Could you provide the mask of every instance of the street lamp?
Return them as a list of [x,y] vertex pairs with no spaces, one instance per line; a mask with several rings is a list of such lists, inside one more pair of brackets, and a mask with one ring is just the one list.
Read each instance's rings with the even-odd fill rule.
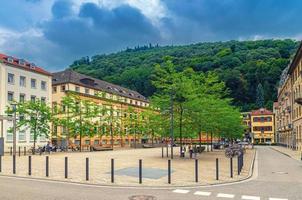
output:
[[16,155],[16,109],[17,103],[13,102],[10,104],[12,105],[14,114],[13,119],[13,155]]

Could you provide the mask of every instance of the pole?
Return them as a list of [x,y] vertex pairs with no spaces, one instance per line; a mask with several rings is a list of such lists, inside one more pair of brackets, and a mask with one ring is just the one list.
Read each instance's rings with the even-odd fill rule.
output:
[[216,160],[216,180],[219,180],[219,161],[217,157]]
[[173,159],[173,153],[174,137],[174,115],[173,111],[174,111],[173,105],[174,107],[173,102],[173,95],[172,91],[170,96],[171,100],[171,111],[170,109],[171,115],[171,122],[169,123],[171,123],[170,127],[171,125],[170,129],[171,145],[171,159]]
[[162,159],[164,156],[164,147],[162,145]]
[[68,177],[68,157],[65,157],[65,179],[69,178]]
[[142,159],[140,159],[139,162],[139,184],[142,184]]
[[46,177],[49,177],[49,156],[46,156]]
[[2,156],[0,154],[0,172],[2,172]]
[[26,156],[26,147],[24,147],[24,156]]
[[238,156],[237,159],[237,170],[239,176],[240,174],[240,156]]
[[169,158],[168,163],[168,184],[171,184],[171,161]]
[[21,147],[19,145],[18,150],[18,154],[20,158],[21,155]]
[[31,156],[28,156],[28,174],[30,177],[32,173],[31,170],[32,172],[31,168],[32,164],[31,160]]
[[13,174],[16,174],[16,155],[13,155]]
[[233,159],[231,156],[230,161],[230,177],[233,178]]
[[86,161],[86,181],[90,180],[89,179],[89,159],[87,156]]
[[111,159],[111,183],[114,183],[114,159]]
[[14,112],[13,127],[13,155],[16,155],[16,105],[13,105]]
[[198,182],[198,159],[195,159],[195,182]]

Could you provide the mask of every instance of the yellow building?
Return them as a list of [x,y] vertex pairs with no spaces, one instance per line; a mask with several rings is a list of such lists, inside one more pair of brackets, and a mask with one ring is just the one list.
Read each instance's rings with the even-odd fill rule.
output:
[[[53,108],[63,109],[61,103],[64,97],[71,94],[75,95],[82,100],[87,100],[95,103],[101,106],[106,106],[110,105],[113,111],[114,116],[121,119],[120,122],[120,129],[114,128],[113,132],[115,133],[113,140],[114,145],[127,145],[144,142],[144,138],[136,137],[136,141],[135,143],[133,135],[129,135],[119,136],[120,131],[124,131],[126,128],[124,123],[123,125],[123,119],[134,115],[138,117],[142,111],[147,109],[149,105],[149,101],[142,95],[135,91],[131,90],[97,79],[81,74],[69,69],[55,73],[53,73],[52,92]],[[111,137],[106,136],[100,137],[96,136],[91,138],[86,137],[81,140],[82,146],[89,146],[98,145],[102,146],[111,145]],[[53,126],[52,142],[60,146],[64,146],[66,143],[66,128],[64,127]],[[80,141],[78,136],[75,138],[69,138],[69,144],[79,145]]]
[[264,108],[261,108],[257,110],[253,110],[251,113],[251,124],[252,138],[252,142],[255,144],[264,144],[275,143],[274,132],[275,132],[274,127],[274,114],[270,111]]

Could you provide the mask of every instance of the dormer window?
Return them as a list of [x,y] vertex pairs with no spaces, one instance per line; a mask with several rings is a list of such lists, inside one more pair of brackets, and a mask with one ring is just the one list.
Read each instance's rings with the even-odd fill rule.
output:
[[14,61],[15,60],[11,57],[8,57],[7,60],[8,62],[13,63]]
[[30,65],[29,65],[31,69],[35,69],[36,65],[34,63],[30,63]]
[[25,66],[26,64],[25,60],[21,59],[19,59],[18,64],[21,65]]
[[79,81],[87,85],[94,86],[95,85],[95,81],[92,79],[88,78],[84,78]]

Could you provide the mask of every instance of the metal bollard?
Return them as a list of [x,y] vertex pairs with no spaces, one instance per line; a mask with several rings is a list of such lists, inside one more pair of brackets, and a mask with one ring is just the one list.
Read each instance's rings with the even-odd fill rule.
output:
[[114,183],[114,159],[111,159],[111,183]]
[[86,181],[90,180],[89,179],[89,158],[86,158]]
[[0,172],[2,172],[2,156],[0,154]]
[[24,147],[24,156],[26,156],[26,147]]
[[10,154],[12,157],[12,147],[10,147]]
[[238,156],[237,159],[237,170],[239,176],[240,174],[240,156]]
[[230,177],[233,178],[233,159],[231,156],[230,161]]
[[49,156],[46,156],[46,177],[49,177]]
[[19,145],[18,150],[18,154],[20,158],[21,155],[21,147]]
[[168,163],[168,184],[171,184],[171,161],[169,158]]
[[142,184],[142,161],[140,158],[139,163],[139,184]]
[[216,180],[219,180],[219,161],[217,157],[216,160]]
[[69,178],[68,177],[68,157],[65,157],[65,179]]
[[16,155],[13,155],[13,174],[16,174]]
[[198,159],[195,159],[195,182],[198,182]]
[[164,147],[162,145],[162,159],[164,156]]
[[31,156],[28,156],[28,175],[31,176],[32,172],[31,167],[32,169],[32,161],[31,163],[32,159],[31,161]]

